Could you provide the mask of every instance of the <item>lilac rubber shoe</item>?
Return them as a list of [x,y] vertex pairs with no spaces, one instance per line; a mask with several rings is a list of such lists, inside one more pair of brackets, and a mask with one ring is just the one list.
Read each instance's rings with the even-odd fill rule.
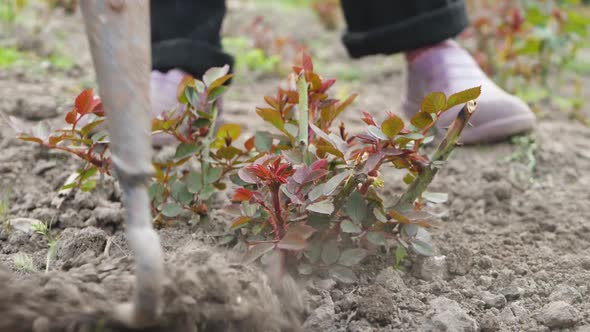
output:
[[[173,69],[165,73],[155,70],[151,72],[150,92],[152,117],[156,118],[161,116],[165,113],[169,113],[171,111],[180,112],[183,105],[179,103],[177,99],[177,90],[180,83],[187,74],[179,69]],[[163,133],[152,135],[152,144],[155,146],[171,145],[179,142],[173,135]]]
[[[469,53],[453,41],[448,41],[438,47],[434,47],[416,58],[408,65],[407,90],[406,99],[403,104],[403,110],[407,116],[411,117],[419,111],[421,102],[428,93],[438,91],[444,92],[447,96],[460,91],[477,86],[482,86],[482,93],[477,100],[478,108],[470,120],[473,127],[466,127],[463,132],[460,141],[466,144],[488,143],[504,139],[516,134],[531,130],[535,124],[535,116],[527,104],[515,96],[508,93],[499,87],[483,72]],[[437,129],[441,132],[450,125],[460,110],[462,106],[457,106],[443,113],[437,124]]]

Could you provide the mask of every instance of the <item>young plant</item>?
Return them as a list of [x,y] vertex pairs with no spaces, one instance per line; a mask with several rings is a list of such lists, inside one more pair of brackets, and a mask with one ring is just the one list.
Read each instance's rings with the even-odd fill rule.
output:
[[51,223],[45,223],[39,222],[32,225],[33,230],[38,234],[42,235],[47,241],[48,245],[48,252],[46,256],[46,267],[45,272],[49,272],[50,263],[55,257],[57,253],[57,246],[59,238],[53,235],[51,229]]
[[20,254],[16,254],[13,260],[14,265],[16,270],[25,273],[31,273],[35,271],[35,268],[33,260],[31,256],[25,253],[18,253]]
[[[447,97],[441,92],[432,93],[425,98],[420,110],[407,126],[400,117],[390,113],[380,124],[368,113],[363,113],[363,120],[368,126],[364,133],[350,135],[342,122],[335,128],[332,123],[355,100],[356,94],[342,101],[330,97],[329,90],[336,80],[324,79],[314,72],[312,60],[304,54],[301,67],[295,67],[286,89],[279,88],[276,95],[264,97],[268,106],[257,108],[258,115],[275,128],[276,133],[256,132],[254,144],[259,154],[250,165],[239,170],[239,178],[235,182],[241,185],[235,192],[232,200],[241,204],[241,214],[231,226],[249,246],[245,261],[250,262],[279,253],[280,257],[295,261],[300,274],[309,274],[315,269],[325,270],[335,279],[346,282],[354,279],[352,267],[380,247],[397,246],[398,257],[403,256],[408,247],[423,255],[432,255],[430,236],[426,229],[431,226],[432,217],[425,208],[429,201],[440,203],[442,195],[428,193],[424,191],[456,145],[459,135],[475,109],[474,103],[466,105],[450,128],[444,140],[431,158],[421,154],[420,147],[432,140],[428,133],[442,113],[453,107],[471,101],[479,96],[479,88],[470,89]],[[394,205],[383,199],[379,192],[384,185],[379,173],[386,164],[408,172],[404,180],[410,186]]]
[[[178,99],[182,106],[182,110],[173,110],[152,121],[152,135],[172,135],[179,143],[172,159],[154,163],[155,173],[149,192],[153,210],[156,221],[161,222],[175,218],[184,212],[200,216],[208,214],[206,202],[213,194],[216,188],[221,189],[225,187],[223,176],[240,166],[240,159],[249,152],[235,148],[232,144],[240,135],[241,128],[237,124],[226,123],[217,128],[218,118],[218,101],[228,88],[225,84],[232,76],[228,74],[229,66],[209,69],[200,81],[188,76],[182,82],[178,91]],[[78,157],[83,163],[75,180],[65,185],[62,189],[77,188],[86,191],[94,189],[97,183],[94,177],[97,173],[107,175],[111,174],[111,161],[109,149],[109,135],[104,129],[105,114],[100,100],[91,89],[86,89],[76,99],[74,107],[65,117],[67,128],[52,130],[47,122],[41,122],[31,130],[24,130],[14,118],[4,119],[19,133],[18,138],[39,144],[47,148],[64,151]],[[200,165],[200,170],[186,170],[182,166],[195,159]]]

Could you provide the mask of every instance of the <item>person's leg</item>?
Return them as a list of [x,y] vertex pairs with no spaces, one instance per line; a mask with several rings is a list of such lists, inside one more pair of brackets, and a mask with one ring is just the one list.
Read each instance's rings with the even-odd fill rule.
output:
[[[233,57],[222,50],[220,33],[222,22],[226,12],[225,0],[151,0],[151,33],[153,70],[151,76],[151,98],[152,112],[154,117],[179,107],[176,94],[178,86],[184,76],[188,74],[200,79],[206,70],[212,67],[220,67],[227,64],[233,67]],[[175,138],[169,135],[160,134],[154,137],[154,145],[160,145],[171,144],[177,142]]]
[[[343,37],[343,41],[350,55],[354,57],[376,54],[389,54],[404,52],[408,65],[407,91],[402,110],[410,117],[419,110],[422,98],[430,92],[441,91],[448,95],[469,88],[482,85],[482,94],[478,100],[478,110],[471,119],[473,127],[464,129],[462,141],[466,143],[481,143],[505,138],[530,129],[534,126],[535,118],[529,107],[521,100],[505,92],[490,80],[469,54],[451,39],[459,34],[469,24],[463,0],[416,0],[410,1],[394,0],[390,1],[372,0],[341,0],[347,24],[347,31]],[[439,129],[448,126],[459,110],[458,107],[445,113],[439,121]]]

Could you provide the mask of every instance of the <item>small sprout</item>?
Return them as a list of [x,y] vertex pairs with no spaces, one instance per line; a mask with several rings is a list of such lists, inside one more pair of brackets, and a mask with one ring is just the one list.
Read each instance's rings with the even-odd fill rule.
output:
[[20,272],[27,273],[31,273],[35,271],[35,268],[34,263],[32,258],[29,254],[23,253],[19,253],[14,256],[13,261],[16,270]]

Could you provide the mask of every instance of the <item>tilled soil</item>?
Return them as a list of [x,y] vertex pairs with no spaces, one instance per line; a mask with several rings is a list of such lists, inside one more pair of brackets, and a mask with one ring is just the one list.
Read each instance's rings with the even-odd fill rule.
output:
[[[364,262],[356,271],[360,279],[352,284],[341,284],[319,276],[275,286],[258,267],[240,265],[238,253],[217,245],[227,230],[228,218],[222,209],[226,196],[219,197],[208,224],[188,225],[180,222],[158,230],[166,255],[167,271],[164,320],[154,331],[386,331],[590,331],[590,189],[590,129],[569,120],[557,111],[546,110],[549,115],[541,120],[532,136],[537,146],[503,143],[487,146],[459,148],[433,184],[432,190],[450,194],[433,235],[437,250],[435,258],[409,257],[399,271],[392,268],[393,255],[385,252]],[[75,192],[60,196],[57,191],[79,162],[60,153],[49,152],[31,144],[18,141],[5,125],[0,124],[0,194],[10,189],[10,217],[54,221],[53,232],[59,236],[57,256],[45,273],[47,242],[43,236],[14,228],[0,231],[0,331],[123,331],[103,319],[115,304],[129,300],[133,289],[133,264],[125,243],[120,191],[111,179],[105,179],[93,193]],[[270,22],[279,21],[278,30],[304,41],[320,40],[327,45],[318,51],[320,73],[323,65],[330,76],[355,67],[362,74],[359,80],[339,81],[338,87],[360,93],[359,101],[344,115],[352,130],[359,125],[359,110],[366,110],[378,116],[385,111],[398,111],[404,83],[404,68],[399,57],[375,57],[354,61],[348,60],[335,32],[316,36],[321,29],[310,13],[266,8]],[[78,67],[68,71],[0,70],[0,112],[15,115],[26,121],[48,120],[58,125],[80,87],[92,82],[92,69],[89,64],[80,17],[59,17],[58,24],[68,27],[68,40],[77,41]],[[279,80],[275,76],[250,82],[246,76],[236,79],[226,102],[226,121],[242,123],[248,132],[264,124],[253,116],[254,107],[261,104],[263,94],[272,93]],[[225,31],[230,34],[255,15],[255,7],[231,3]],[[392,200],[404,189],[400,174],[393,169],[385,171],[385,196]],[[18,261],[25,253],[33,259],[30,269],[24,269]],[[527,148],[534,159],[525,158]],[[279,20],[286,14],[291,20]]]

